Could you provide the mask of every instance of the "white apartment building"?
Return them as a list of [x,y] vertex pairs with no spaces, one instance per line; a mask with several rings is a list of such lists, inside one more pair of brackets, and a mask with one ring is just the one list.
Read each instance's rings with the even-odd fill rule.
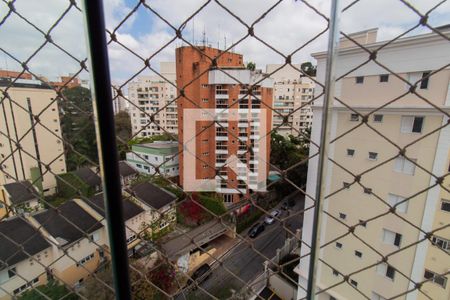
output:
[[129,109],[129,105],[126,99],[128,97],[125,95],[119,95],[116,89],[113,86],[112,90],[113,108],[114,115],[115,115],[121,111],[128,111]]
[[[435,107],[450,113],[450,70],[448,66],[450,49],[450,42],[437,34],[428,33],[399,39],[377,52],[377,59],[396,74],[391,73],[372,61],[355,70],[336,83],[335,95],[362,115],[366,115],[385,104],[386,106],[369,115],[366,123],[375,129],[379,134],[364,124],[353,130],[362,121],[362,117],[335,101],[330,117],[330,140],[343,135],[329,146],[328,156],[346,169],[329,162],[325,174],[325,195],[331,195],[323,202],[323,209],[337,219],[322,213],[320,232],[320,245],[333,241],[319,250],[319,258],[329,264],[319,263],[317,269],[317,287],[319,291],[336,285],[317,296],[319,300],[342,299],[363,299],[362,293],[372,300],[391,299],[450,299],[449,271],[450,267],[449,251],[450,231],[450,194],[440,187],[430,172],[436,176],[444,176],[450,171],[450,126],[445,126],[449,118]],[[342,42],[336,62],[337,78],[367,60],[369,53],[347,41]],[[376,42],[377,29],[373,29],[352,35],[368,49],[375,50],[386,42]],[[322,118],[322,97],[313,106],[312,141],[319,143]],[[316,195],[318,156],[309,161],[306,195]],[[313,210],[306,210],[301,241],[311,246],[313,219]],[[308,278],[309,256],[304,256],[296,270],[299,274],[299,284],[305,288]],[[326,52],[312,54],[317,61],[317,80],[324,84],[326,60]],[[430,105],[416,95],[408,92],[409,88],[406,82],[417,83],[416,92],[435,106]],[[415,244],[425,236],[416,227],[428,232],[444,227],[434,232],[430,240]],[[348,171],[358,175],[369,169],[356,184]],[[419,167],[398,154],[404,146],[406,150],[406,157],[417,163]],[[309,254],[309,247],[303,245],[300,256]],[[428,279],[419,290],[415,289],[414,282],[421,282]],[[298,288],[298,300],[305,296],[304,289]],[[348,227],[342,225],[355,226],[354,235],[348,234]],[[305,208],[312,206],[314,201],[306,197]],[[442,185],[449,189],[450,180],[447,175]],[[310,156],[319,150],[311,142]],[[347,274],[352,274],[347,282],[337,285]],[[396,215],[388,212],[396,204]],[[387,263],[382,263],[383,255],[388,257]],[[439,71],[426,79],[430,72]],[[370,265],[374,267],[357,272]]]
[[[131,101],[129,111],[131,119],[133,136],[143,137],[162,134],[166,132],[173,134],[178,134],[178,120],[176,98],[177,93],[175,79],[175,62],[161,62],[160,67],[160,72],[164,79],[157,75],[151,76],[139,76],[133,81],[129,83],[128,88],[129,100]],[[154,122],[151,122],[151,115],[154,115]]]
[[[4,99],[0,106],[0,130],[4,134],[0,134],[0,159],[2,163],[2,171],[0,177],[0,185],[21,181],[30,180],[43,194],[53,194],[56,190],[56,183],[55,174],[66,173],[64,150],[62,140],[60,120],[57,101],[54,101],[57,96],[56,92],[47,86],[42,85],[40,81],[29,79],[17,79],[13,85],[10,78],[0,78],[0,91],[7,90],[9,97]],[[51,172],[46,171],[46,164],[50,167]],[[40,116],[37,124],[34,116]],[[21,147],[16,147],[18,142]]]
[[[315,83],[311,79],[303,75],[294,68],[300,69],[300,65],[294,65],[294,67],[287,65],[272,74],[276,70],[282,66],[281,64],[270,64],[266,66],[266,73],[271,74],[271,78],[274,78],[273,99],[273,128],[280,134],[284,136],[292,135],[297,136],[312,125],[312,110],[309,102],[313,99]],[[293,114],[287,118],[287,123],[284,122],[284,116],[289,114]]]
[[179,171],[178,142],[174,141],[154,141],[156,142],[133,145],[131,151],[126,154],[127,162],[130,165],[136,170],[141,173],[152,175],[156,173],[156,169],[159,169],[158,173],[168,177],[174,177],[179,175]]

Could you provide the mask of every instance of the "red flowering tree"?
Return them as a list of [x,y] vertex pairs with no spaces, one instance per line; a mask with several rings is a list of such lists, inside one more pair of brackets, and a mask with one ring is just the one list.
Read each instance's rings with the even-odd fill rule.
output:
[[196,203],[198,203],[197,196],[193,195],[187,199],[182,203],[180,204],[179,208],[179,212],[183,218],[186,225],[197,225],[201,224],[204,218],[204,215],[203,210],[201,206]]

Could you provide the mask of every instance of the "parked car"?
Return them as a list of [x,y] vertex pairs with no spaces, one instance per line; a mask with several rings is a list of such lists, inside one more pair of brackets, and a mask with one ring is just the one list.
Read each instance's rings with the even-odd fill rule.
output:
[[211,267],[207,264],[203,264],[192,274],[191,279],[189,279],[187,283],[187,287],[195,290],[198,286],[194,284],[194,280],[197,284],[199,284],[203,282],[209,278],[212,274]]
[[264,232],[265,227],[263,223],[256,223],[249,231],[249,236],[250,238],[254,238],[258,236],[263,230]]
[[273,223],[275,220],[275,218],[279,216],[281,212],[278,210],[274,210],[265,218],[264,222],[269,225]]

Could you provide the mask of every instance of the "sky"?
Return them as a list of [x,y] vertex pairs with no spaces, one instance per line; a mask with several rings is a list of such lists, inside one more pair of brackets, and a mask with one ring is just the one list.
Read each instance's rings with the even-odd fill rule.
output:
[[[150,58],[151,67],[159,68],[159,61],[174,61],[174,48],[186,44],[179,39],[172,40],[176,36],[173,28],[178,28],[185,23],[182,32],[184,38],[190,42],[201,43],[204,37],[211,46],[223,49],[247,35],[247,29],[241,22],[249,25],[255,23],[254,28],[255,35],[264,42],[250,36],[232,49],[244,55],[244,62],[256,62],[257,68],[265,69],[265,65],[271,63],[283,63],[284,59],[278,52],[288,55],[318,35],[318,37],[293,55],[293,63],[300,63],[313,60],[310,53],[325,50],[327,44],[326,19],[301,1],[288,0],[280,1],[258,0],[222,0],[216,1],[194,0],[146,0],[146,8],[140,1],[124,0],[105,0],[105,12],[106,26],[109,32],[115,32],[117,42],[111,42],[108,49],[112,79],[115,84],[122,85],[135,74],[152,75],[148,69],[138,73],[144,66],[142,59]],[[14,5],[18,13],[45,33],[51,29],[50,35],[56,45],[46,44],[36,53],[45,41],[44,35],[26,22],[19,16],[13,13],[0,25],[0,69],[22,70],[22,66],[9,56],[11,55],[22,63],[32,56],[27,65],[33,73],[42,75],[52,80],[62,75],[78,72],[80,68],[79,62],[87,56],[82,12],[74,7],[70,8],[70,0],[43,0],[37,1],[17,0]],[[347,34],[371,28],[378,27],[378,40],[387,40],[395,37],[418,23],[420,17],[399,0],[361,0],[343,13],[340,19],[340,29]],[[450,0],[431,12],[428,22],[437,27],[450,22]],[[439,0],[411,0],[410,3],[419,11],[424,13],[441,1]],[[309,0],[308,3],[324,16],[328,16],[330,8],[330,0]],[[9,10],[3,0],[0,4],[0,21],[6,16]],[[408,34],[412,35],[428,32],[427,28],[422,27]],[[354,0],[342,0],[342,8]],[[82,71],[79,77],[88,78],[88,72]],[[196,15],[186,23],[187,19],[194,14]],[[227,6],[229,12],[219,5]],[[57,27],[51,27],[59,20]],[[81,6],[81,1],[77,0],[77,5]]]

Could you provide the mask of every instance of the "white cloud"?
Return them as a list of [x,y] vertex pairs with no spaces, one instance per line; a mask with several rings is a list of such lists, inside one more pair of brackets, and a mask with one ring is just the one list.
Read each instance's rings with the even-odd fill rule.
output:
[[[278,5],[254,26],[256,35],[286,56],[325,29],[327,24],[324,19],[300,1],[286,0]],[[379,26],[379,39],[388,39],[396,36],[417,23],[420,17],[398,0],[365,1],[361,0],[341,16],[341,27],[344,32],[349,33]],[[132,14],[116,33],[117,39],[131,50],[144,58],[149,57],[174,37],[175,33],[167,24],[141,5],[137,13]],[[193,27],[195,27],[195,41],[200,43],[204,29],[208,42],[215,47],[224,48],[226,39],[227,47],[247,34],[247,29],[238,20],[212,1],[187,24],[183,31],[183,36],[191,42],[193,38]],[[0,28],[1,47],[23,61],[29,57],[45,40],[44,36],[13,14]],[[72,8],[51,34],[54,41],[78,59],[86,57],[84,30],[82,13]],[[19,0],[15,2],[16,10],[46,32],[69,5],[69,1],[53,0],[29,1]],[[77,71],[80,67],[75,61],[55,47],[48,44],[30,63],[31,70],[51,78]],[[178,27],[202,5],[207,1],[198,0],[155,0],[146,2],[173,26]],[[109,51],[113,80],[118,83],[123,83],[144,66],[142,61],[114,41],[109,47]],[[243,54],[245,61],[254,61],[262,69],[266,63],[282,63],[284,58],[254,38],[249,37],[233,49]],[[245,23],[252,24],[277,1],[246,0],[219,1],[225,5]],[[127,16],[136,3],[129,4],[123,0],[105,0],[105,13],[107,28],[111,31]],[[311,60],[310,53],[326,49],[327,36],[324,34],[318,39],[295,54],[293,58],[295,63]],[[160,61],[174,60],[174,48],[181,45],[182,41],[178,40],[164,49],[151,60],[152,66],[157,66]],[[450,3],[446,2],[430,15],[430,23],[441,25],[450,16]],[[419,1],[410,1],[418,10],[424,13],[436,4],[439,0]],[[322,13],[328,15],[330,1],[324,0],[308,1]],[[0,68],[20,69],[20,65],[14,63],[4,55],[0,54]],[[0,3],[1,18],[8,10],[7,5]],[[353,1],[345,0],[343,6]]]

